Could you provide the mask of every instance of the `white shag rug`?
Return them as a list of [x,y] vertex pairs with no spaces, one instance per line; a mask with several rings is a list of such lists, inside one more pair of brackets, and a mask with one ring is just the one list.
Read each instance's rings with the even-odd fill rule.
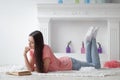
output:
[[26,67],[22,65],[1,65],[0,68],[0,73],[9,72],[22,70],[26,70]]
[[119,74],[120,76],[120,69],[95,69],[91,67],[85,67],[83,68],[78,71],[73,70],[69,71],[60,71],[45,73],[39,73],[33,72],[33,74],[35,74],[43,76],[70,76],[83,77],[100,77],[111,76]]
[[[53,72],[43,73],[32,72],[33,75],[50,76],[69,76],[84,77],[102,77],[115,75],[119,74],[120,76],[120,68],[108,69],[103,68],[99,69],[96,69],[92,67],[85,67],[81,68],[81,69],[77,71],[73,70],[67,71],[57,71]],[[21,65],[3,65],[5,66],[0,66],[0,73],[4,73],[14,71],[26,70],[25,66]]]

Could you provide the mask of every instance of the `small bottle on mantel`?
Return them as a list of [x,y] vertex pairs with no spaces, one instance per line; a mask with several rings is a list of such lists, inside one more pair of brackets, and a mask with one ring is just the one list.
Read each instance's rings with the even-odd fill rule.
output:
[[63,0],[58,0],[58,4],[63,4]]
[[82,54],[86,53],[85,52],[84,42],[82,41],[81,53]]
[[85,4],[89,4],[90,2],[90,0],[84,0]]
[[102,48],[100,43],[98,41],[98,53],[102,53]]
[[66,48],[66,53],[71,53],[71,48],[70,47],[71,41],[69,41]]
[[80,0],[75,0],[75,3],[78,4],[80,3]]

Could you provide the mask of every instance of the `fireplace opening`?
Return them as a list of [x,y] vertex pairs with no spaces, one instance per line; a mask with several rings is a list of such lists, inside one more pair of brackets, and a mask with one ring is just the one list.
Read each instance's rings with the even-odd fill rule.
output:
[[65,53],[66,51],[66,47],[69,41],[71,41],[71,53],[80,53],[80,50],[82,46],[82,41],[84,41],[85,36],[89,28],[89,27],[93,26],[94,27],[99,27],[99,30],[97,34],[96,40],[101,44],[103,52],[104,53],[106,54],[107,52],[108,46],[107,48],[108,42],[108,33],[107,20],[101,20],[97,19],[99,20],[93,19],[75,19],[67,18],[69,19],[61,18],[52,18],[49,23],[49,43],[52,48],[54,53]]

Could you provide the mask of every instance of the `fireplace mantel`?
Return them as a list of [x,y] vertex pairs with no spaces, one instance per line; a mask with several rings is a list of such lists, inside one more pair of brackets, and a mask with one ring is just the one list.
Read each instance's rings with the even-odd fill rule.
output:
[[104,19],[109,18],[120,18],[120,9],[119,11],[120,7],[120,4],[85,4],[87,5],[83,4],[84,5],[77,4],[79,5],[75,4],[60,4],[62,5],[54,4],[38,4],[38,17],[48,17],[46,18],[51,17],[49,18],[54,17],[56,18],[61,17],[73,17],[88,18],[106,18]]
[[58,4],[39,4],[37,5],[38,13],[38,19],[40,24],[39,27],[40,25],[40,30],[43,31],[44,36],[45,38],[45,42],[50,45],[54,43],[51,43],[51,35],[52,35],[50,31],[50,24],[52,20],[71,20],[88,21],[94,21],[98,20],[102,21],[102,20],[107,22],[107,29],[108,35],[106,37],[108,38],[106,44],[107,42],[107,51],[106,49],[107,53],[106,53],[107,55],[109,60],[116,59],[116,60],[120,60],[120,54],[119,47],[120,49],[119,45],[120,45],[119,41],[120,37],[119,38],[120,27],[119,29],[120,25],[120,4],[114,4],[110,3],[112,4],[86,4],[88,5],[82,4],[84,5],[80,4],[60,4],[62,5]]

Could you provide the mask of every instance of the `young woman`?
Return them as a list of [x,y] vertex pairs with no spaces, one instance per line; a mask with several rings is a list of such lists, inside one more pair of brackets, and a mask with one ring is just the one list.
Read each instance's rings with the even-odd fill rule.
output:
[[[51,49],[48,45],[44,44],[43,36],[41,32],[39,31],[35,31],[30,34],[29,37],[28,42],[29,40],[29,46],[25,47],[24,54],[25,63],[28,70],[33,71],[42,72],[40,73],[45,73],[51,71],[73,70],[78,70],[82,67],[96,67],[94,68],[99,69],[101,66],[98,52],[97,51],[96,38],[97,30],[99,29],[91,27],[90,28],[87,33],[86,36],[85,40],[86,44],[86,58],[87,62],[80,61],[70,57],[64,57],[58,58],[54,56],[54,54]],[[27,54],[31,54],[30,55],[28,60]]]

